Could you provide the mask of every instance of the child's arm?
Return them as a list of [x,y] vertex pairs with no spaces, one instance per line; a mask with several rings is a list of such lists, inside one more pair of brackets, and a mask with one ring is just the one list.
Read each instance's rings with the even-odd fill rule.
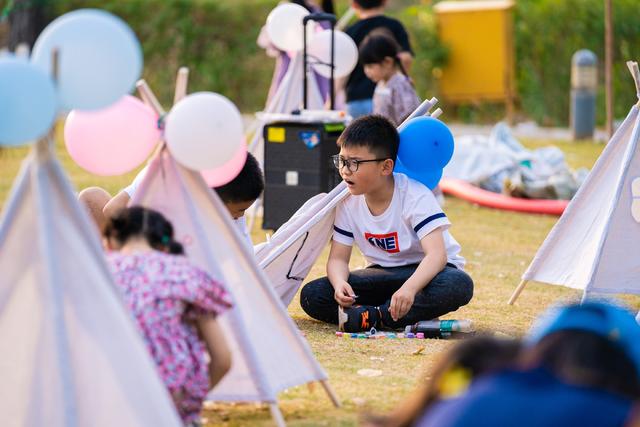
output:
[[126,208],[130,200],[130,196],[128,195],[126,191],[121,191],[115,196],[107,203],[103,209],[104,218],[109,219],[115,216],[121,209]]
[[393,294],[389,310],[392,318],[396,321],[406,315],[413,304],[415,295],[427,285],[439,272],[443,270],[447,262],[447,256],[441,228],[437,228],[422,238],[421,243],[425,256],[418,266],[414,273],[410,276],[400,289]]
[[413,56],[410,52],[406,51],[403,51],[398,53],[398,58],[407,74],[411,73],[411,68],[413,61]]
[[221,380],[231,367],[231,353],[219,323],[214,317],[210,316],[199,316],[197,319],[197,326],[199,331],[205,342],[210,358],[209,366],[210,388],[212,388]]
[[355,301],[353,290],[347,281],[349,276],[349,262],[352,250],[352,246],[342,244],[332,240],[330,252],[327,264],[327,276],[335,291],[334,296],[335,300],[343,307],[350,307]]

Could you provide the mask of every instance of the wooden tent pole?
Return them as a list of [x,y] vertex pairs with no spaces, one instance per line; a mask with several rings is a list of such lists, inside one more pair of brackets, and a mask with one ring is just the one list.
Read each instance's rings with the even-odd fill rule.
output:
[[137,89],[139,94],[143,101],[153,109],[159,116],[163,116],[166,112],[144,79],[140,79],[136,84]]
[[513,305],[520,294],[526,285],[528,281],[524,280],[523,279],[513,293],[511,297],[508,302],[509,305]]
[[189,73],[189,69],[186,67],[182,67],[178,70],[176,82],[173,105],[177,104],[181,100],[186,96],[187,92],[188,81]]

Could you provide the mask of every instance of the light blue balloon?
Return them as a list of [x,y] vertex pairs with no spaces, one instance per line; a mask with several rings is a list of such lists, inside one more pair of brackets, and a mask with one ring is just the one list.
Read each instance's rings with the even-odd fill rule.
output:
[[104,108],[112,104],[131,91],[141,74],[143,61],[141,47],[134,33],[123,20],[107,12],[94,9],[81,9],[61,16],[48,25],[38,38],[33,48],[32,62],[45,71],[51,74],[52,51],[58,48],[58,74],[57,85],[61,105],[63,109],[95,110]]
[[402,173],[415,180],[420,182],[432,190],[437,186],[441,179],[443,174],[443,170],[442,168],[430,170],[423,168],[417,171],[408,169],[400,160],[401,159],[397,158],[395,163],[394,172]]
[[401,160],[409,169],[416,170],[423,168],[427,170],[443,169],[450,160],[453,154],[454,148],[454,142],[453,135],[445,124],[435,118],[429,117],[419,117],[410,120],[400,133],[400,143],[398,152],[398,156]]
[[51,127],[56,116],[57,107],[55,87],[49,75],[26,60],[3,55],[0,59],[0,145],[9,146],[16,146],[24,144],[41,137],[47,133]]

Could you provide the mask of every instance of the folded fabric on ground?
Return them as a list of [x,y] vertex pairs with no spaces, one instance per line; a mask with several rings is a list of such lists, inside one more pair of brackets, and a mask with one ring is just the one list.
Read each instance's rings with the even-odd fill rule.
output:
[[566,164],[563,152],[558,147],[545,147],[531,151],[526,149],[513,135],[509,127],[501,122],[494,127],[489,137],[478,135],[461,136],[457,138],[453,157],[444,170],[444,177],[463,180],[490,191],[518,197],[541,199],[571,199],[589,172],[585,167],[573,172]]

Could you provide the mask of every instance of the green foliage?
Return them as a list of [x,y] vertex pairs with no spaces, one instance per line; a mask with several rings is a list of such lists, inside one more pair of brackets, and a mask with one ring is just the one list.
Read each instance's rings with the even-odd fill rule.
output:
[[[53,2],[51,15],[56,16],[71,10],[84,7],[93,7],[107,10],[121,17],[134,29],[143,46],[145,61],[144,77],[165,106],[171,104],[175,75],[179,66],[186,65],[191,69],[189,91],[208,90],[222,93],[234,101],[243,112],[260,110],[264,104],[275,62],[266,56],[263,50],[256,45],[257,36],[270,10],[278,3],[273,0],[57,0]],[[436,37],[435,23],[429,10],[423,7],[407,6],[393,9],[393,13],[404,22],[410,32],[417,57],[414,72],[417,87],[423,97],[435,93],[431,72],[432,66],[442,66],[445,54]],[[336,6],[340,14],[347,8],[347,2],[337,1]]]
[[[106,9],[120,16],[130,24],[142,42],[145,56],[144,76],[165,105],[171,105],[175,75],[179,66],[186,65],[191,71],[189,91],[208,90],[219,92],[231,98],[242,111],[249,112],[262,109],[275,63],[256,44],[258,33],[269,11],[278,3],[274,0],[49,0],[52,17],[80,7],[94,7]],[[597,104],[597,120],[602,124],[604,120],[604,13],[602,0],[518,0],[515,11],[516,83],[521,112],[544,125],[567,125],[569,113],[571,56],[579,49],[591,49],[599,58],[599,86]],[[390,3],[387,13],[401,20],[408,30],[416,56],[412,73],[419,94],[422,98],[437,95],[437,76],[446,62],[448,50],[437,38],[436,21],[430,5],[437,1],[398,0]],[[622,118],[635,101],[633,84],[625,65],[625,60],[640,58],[640,32],[636,23],[637,0],[615,0],[614,5],[614,97],[616,118]],[[490,121],[501,118],[503,111],[498,105],[481,104],[454,109],[446,105],[442,106],[451,114],[456,111],[460,119]],[[347,0],[336,0],[338,13],[343,14],[348,5]],[[8,5],[8,0],[0,0],[0,5]]]
[[[571,58],[578,49],[589,49],[597,55],[599,62],[599,86],[597,102],[597,120],[603,124],[605,116],[604,89],[604,2],[600,0],[527,0],[517,2],[515,22],[517,77],[517,88],[522,110],[537,121],[547,125],[567,125],[570,105],[570,80]],[[613,83],[614,88],[615,118],[625,117],[629,107],[637,101],[632,80],[625,64],[626,60],[637,60],[640,56],[640,32],[637,25],[638,0],[616,0],[614,4]]]
[[446,64],[448,49],[438,40],[435,16],[430,9],[425,6],[407,6],[394,15],[403,23],[410,35],[415,57],[411,73],[419,96],[423,99],[437,96],[437,81],[433,76]]
[[177,69],[182,65],[190,67],[189,92],[207,90],[221,93],[233,100],[242,111],[254,111],[263,107],[274,64],[256,44],[256,39],[268,13],[275,4],[273,0],[59,0],[54,2],[53,17],[77,8],[89,7],[105,9],[123,18],[133,29],[142,43],[145,61],[144,77],[165,106],[171,105]]

